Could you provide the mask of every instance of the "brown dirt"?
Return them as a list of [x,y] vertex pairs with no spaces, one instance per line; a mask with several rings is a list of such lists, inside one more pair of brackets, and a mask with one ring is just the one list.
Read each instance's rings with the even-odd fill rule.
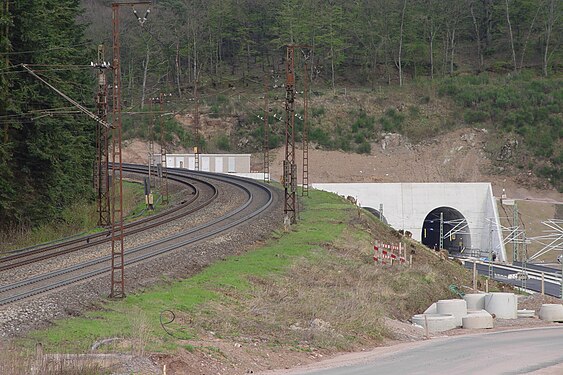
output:
[[[503,187],[510,199],[533,200],[563,204],[563,195],[554,189],[539,189],[533,186],[540,184],[532,174],[527,171],[514,175],[493,174],[491,164],[484,150],[487,133],[482,129],[464,128],[414,145],[398,134],[387,134],[382,141],[372,144],[372,151],[370,155],[319,150],[310,144],[309,155],[309,182],[313,184],[327,182],[447,182],[491,182],[495,196],[501,196]],[[273,179],[280,180],[285,150],[281,148],[271,152],[272,156],[271,171]],[[254,160],[256,169],[261,170],[262,155],[257,155]],[[301,151],[298,147],[297,157],[298,171],[302,170]]]

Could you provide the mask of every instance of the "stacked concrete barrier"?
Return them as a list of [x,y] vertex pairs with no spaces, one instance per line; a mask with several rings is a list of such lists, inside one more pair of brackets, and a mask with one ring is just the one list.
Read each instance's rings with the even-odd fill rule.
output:
[[467,315],[467,304],[465,300],[459,299],[452,299],[450,300],[439,300],[436,304],[436,309],[438,314],[452,314],[454,317],[457,328],[462,326],[462,318]]
[[541,320],[553,322],[563,322],[563,305],[559,304],[542,304],[539,312],[539,316]]
[[492,314],[497,318],[504,319],[517,319],[517,299],[514,293],[506,293],[494,292],[486,295],[485,300],[485,310]]

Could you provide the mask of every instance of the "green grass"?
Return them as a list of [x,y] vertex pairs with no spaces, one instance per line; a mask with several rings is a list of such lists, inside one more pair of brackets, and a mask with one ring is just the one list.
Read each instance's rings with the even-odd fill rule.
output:
[[[277,239],[271,239],[266,246],[237,257],[231,257],[210,266],[191,278],[155,287],[146,292],[129,295],[125,300],[105,303],[96,311],[87,312],[83,317],[59,320],[50,328],[32,333],[29,338],[43,343],[48,350],[61,350],[71,352],[85,351],[97,340],[110,337],[122,337],[134,340],[141,336],[138,321],[145,321],[149,338],[147,344],[149,350],[162,351],[170,350],[178,346],[176,339],[190,339],[194,334],[184,322],[188,314],[204,304],[225,298],[222,292],[230,290],[243,294],[251,292],[250,278],[264,276],[282,272],[292,265],[296,259],[311,256],[310,250],[321,244],[330,242],[338,237],[346,226],[345,219],[355,211],[350,205],[335,195],[317,191],[310,191],[310,199],[305,200],[306,206],[314,208],[301,212],[301,220],[290,233],[284,233]],[[167,326],[176,338],[167,335],[161,327],[159,318],[162,310],[173,310],[176,315],[176,322]]]

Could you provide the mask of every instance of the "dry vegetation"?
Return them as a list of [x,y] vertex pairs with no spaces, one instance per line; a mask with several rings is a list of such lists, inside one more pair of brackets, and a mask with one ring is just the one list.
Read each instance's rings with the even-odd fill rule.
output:
[[385,323],[385,317],[406,321],[415,313],[421,312],[435,300],[454,297],[448,289],[448,284],[469,285],[468,273],[454,261],[442,260],[438,255],[414,242],[409,242],[409,248],[414,254],[413,266],[374,266],[371,236],[388,241],[398,241],[398,236],[376,220],[363,213],[360,218],[354,217],[349,220],[347,228],[335,242],[317,248],[294,264],[283,275],[252,277],[252,291],[220,290],[228,297],[224,300],[210,302],[187,318],[195,329],[199,331],[198,336],[207,336],[210,330],[215,337],[250,342],[266,342],[282,348],[304,351],[320,350],[324,352],[345,351],[382,344],[385,339],[393,339],[395,334]]

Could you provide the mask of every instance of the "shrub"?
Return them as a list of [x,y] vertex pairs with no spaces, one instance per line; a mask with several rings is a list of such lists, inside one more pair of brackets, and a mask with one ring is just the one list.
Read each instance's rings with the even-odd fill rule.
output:
[[484,112],[485,111],[473,110],[469,109],[464,112],[464,121],[469,124],[478,123],[486,121],[488,117],[488,113]]
[[312,127],[310,130],[309,134],[309,138],[310,140],[315,142],[322,146],[327,147],[331,147],[332,145],[331,139],[329,134],[324,130],[318,127]]
[[361,154],[370,154],[371,152],[371,145],[369,142],[365,141],[359,145],[357,149],[357,152]]
[[402,124],[404,120],[404,115],[397,112],[394,108],[390,108],[385,112],[384,116],[380,118],[380,122],[385,132],[402,132]]
[[230,141],[228,136],[226,134],[223,134],[219,135],[216,141],[217,147],[219,150],[230,151],[231,149]]
[[311,116],[314,118],[320,117],[325,114],[325,108],[321,106],[322,107],[313,107],[311,111]]

